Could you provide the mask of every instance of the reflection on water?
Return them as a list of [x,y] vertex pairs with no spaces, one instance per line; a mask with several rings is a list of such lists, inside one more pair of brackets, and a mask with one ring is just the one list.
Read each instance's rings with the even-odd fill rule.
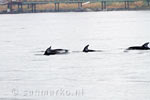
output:
[[[150,69],[149,55],[150,51],[126,51],[127,48],[133,45],[139,45],[149,41],[150,37],[149,31],[150,21],[150,15],[149,11],[124,11],[122,12],[118,11],[116,12],[99,12],[69,13],[54,13],[32,14],[3,15],[0,18],[0,63],[0,99],[5,100],[44,100],[61,100],[59,99],[66,100],[85,100],[125,100],[149,100],[150,96],[149,94],[150,88],[150,81],[149,77]],[[32,93],[27,96],[21,95],[14,95],[11,91],[15,89],[20,90],[25,94],[25,90],[31,91],[34,90],[49,90],[66,89],[70,91],[83,88],[84,94],[79,96],[57,96],[40,95],[33,96]],[[51,45],[53,48],[65,48],[69,49],[69,54],[63,55],[44,56],[43,54],[45,49]],[[91,49],[102,50],[102,52],[94,52],[86,53],[82,52],[83,47],[89,43]],[[19,91],[15,92],[15,94]]]

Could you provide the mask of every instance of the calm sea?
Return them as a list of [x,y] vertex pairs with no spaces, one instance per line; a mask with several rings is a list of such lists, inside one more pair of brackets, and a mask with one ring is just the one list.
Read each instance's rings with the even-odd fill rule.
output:
[[[58,13],[47,13],[25,14],[20,14],[0,15],[0,99],[3,100],[150,100],[150,51],[126,51],[124,50],[130,46],[137,45],[141,45],[150,40],[150,11],[113,11],[109,12],[80,12]],[[53,48],[62,48],[69,49],[70,53],[66,55],[62,55],[44,56],[42,51],[43,51],[50,46]],[[86,53],[81,52],[83,47],[89,43],[91,49],[102,50],[102,52]]]

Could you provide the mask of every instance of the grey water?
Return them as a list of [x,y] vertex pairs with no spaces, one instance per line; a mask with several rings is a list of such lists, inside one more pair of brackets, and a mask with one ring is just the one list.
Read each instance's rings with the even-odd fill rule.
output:
[[[81,12],[59,13],[46,13],[26,14],[22,14],[0,15],[0,100],[149,100],[150,98],[150,51],[124,51],[130,46],[137,45],[141,45],[150,40],[150,11],[112,11],[110,12]],[[63,55],[44,56],[42,51],[46,50],[50,45],[53,48],[64,48],[70,50],[69,54]],[[81,52],[83,47],[89,43],[91,49],[102,50],[102,52],[85,53]]]

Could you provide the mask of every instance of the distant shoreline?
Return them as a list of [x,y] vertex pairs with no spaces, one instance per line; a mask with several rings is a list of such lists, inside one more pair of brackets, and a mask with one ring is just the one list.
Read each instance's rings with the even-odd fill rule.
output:
[[[81,4],[84,2],[73,3],[75,2],[69,3],[57,3],[53,2],[53,3],[42,4],[38,4],[38,2],[34,3],[36,4],[29,3],[31,4],[23,4],[19,2],[9,3],[4,5],[0,5],[0,14],[12,14],[29,13],[39,13],[56,12],[92,12],[109,11],[146,11],[150,10],[150,4],[149,0],[146,1],[142,0],[137,1],[133,2],[131,1],[133,0],[128,1],[125,0],[121,2],[107,2],[106,4],[106,1],[91,3],[87,3]],[[39,0],[41,1],[43,0]]]
[[131,8],[127,9],[123,8],[112,8],[102,9],[104,10],[100,9],[88,9],[90,8],[86,9],[80,9],[68,10],[70,9],[64,10],[55,11],[53,10],[38,10],[35,12],[28,11],[20,12],[10,12],[12,13],[4,12],[0,12],[0,14],[15,14],[30,13],[45,13],[50,12],[48,13],[58,12],[56,13],[63,12],[94,12],[109,11],[150,11],[150,8],[146,8],[142,7],[144,8]]

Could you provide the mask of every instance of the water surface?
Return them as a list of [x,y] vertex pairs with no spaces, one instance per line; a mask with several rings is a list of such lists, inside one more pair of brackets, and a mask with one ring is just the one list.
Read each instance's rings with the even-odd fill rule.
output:
[[[1,15],[0,18],[0,96],[2,100],[61,100],[125,100],[150,100],[150,66],[150,51],[132,51],[124,52],[127,47],[134,45],[141,45],[150,40],[149,28],[150,24],[150,11],[113,11],[111,12],[85,12],[55,13],[21,14]],[[69,54],[65,55],[43,56],[43,51],[50,46],[53,48],[66,48],[70,50]],[[103,50],[103,52],[89,53],[84,53],[80,52],[86,44],[90,44],[90,48],[99,50]]]

